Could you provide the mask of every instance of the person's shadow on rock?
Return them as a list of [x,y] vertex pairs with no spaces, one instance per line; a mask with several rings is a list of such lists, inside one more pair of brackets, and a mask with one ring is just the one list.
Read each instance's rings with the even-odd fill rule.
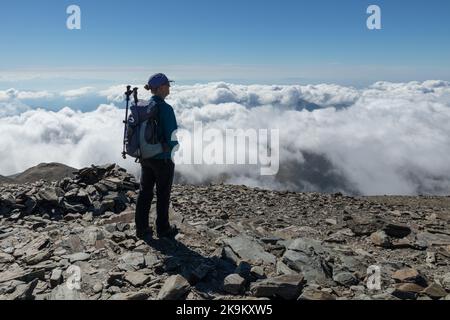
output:
[[175,239],[164,238],[158,239],[152,238],[145,241],[148,245],[166,256],[161,266],[154,271],[159,274],[166,273],[170,275],[178,274],[182,276],[205,298],[213,298],[215,294],[228,294],[222,290],[225,277],[235,272],[237,267],[235,263],[228,259],[216,256],[210,257],[206,257],[191,249],[182,243]]

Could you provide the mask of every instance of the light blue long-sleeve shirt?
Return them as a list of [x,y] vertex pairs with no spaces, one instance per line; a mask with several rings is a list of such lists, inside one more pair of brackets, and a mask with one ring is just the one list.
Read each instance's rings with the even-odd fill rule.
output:
[[150,98],[159,104],[159,109],[160,125],[158,129],[159,130],[158,134],[162,137],[167,144],[170,150],[166,152],[161,153],[153,157],[153,159],[171,159],[171,154],[173,149],[178,145],[178,141],[172,141],[172,133],[179,128],[178,127],[174,111],[172,107],[168,104],[160,97],[155,95]]

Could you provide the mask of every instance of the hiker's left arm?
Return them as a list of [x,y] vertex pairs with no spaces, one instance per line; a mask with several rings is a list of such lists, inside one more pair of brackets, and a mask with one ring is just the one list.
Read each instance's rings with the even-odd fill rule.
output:
[[164,119],[165,119],[164,128],[164,137],[170,148],[171,149],[173,149],[178,143],[178,141],[172,141],[172,134],[176,129],[177,131],[178,127],[175,115],[173,108],[169,106],[168,108],[165,108],[166,113]]

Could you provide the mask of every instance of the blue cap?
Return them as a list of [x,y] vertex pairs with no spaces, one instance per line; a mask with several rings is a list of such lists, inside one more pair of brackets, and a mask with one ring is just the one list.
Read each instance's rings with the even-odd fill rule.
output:
[[152,75],[148,81],[148,86],[155,89],[162,85],[168,84],[174,81],[169,80],[165,75],[161,73],[157,73],[157,74]]

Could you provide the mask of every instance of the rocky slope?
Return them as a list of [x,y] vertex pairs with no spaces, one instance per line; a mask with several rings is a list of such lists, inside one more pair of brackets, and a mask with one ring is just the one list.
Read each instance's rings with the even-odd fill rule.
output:
[[[174,185],[172,197],[171,220],[181,231],[175,240],[155,238],[147,243],[134,238],[134,210],[139,184],[122,168],[112,164],[81,169],[73,176],[54,182],[39,181],[32,183],[0,186],[0,299],[274,299],[450,299],[450,197],[351,197],[338,194],[279,192],[241,186],[219,185],[202,186]],[[366,284],[375,278],[368,270],[380,270],[380,289],[369,289]],[[154,204],[150,215],[155,217]]]

